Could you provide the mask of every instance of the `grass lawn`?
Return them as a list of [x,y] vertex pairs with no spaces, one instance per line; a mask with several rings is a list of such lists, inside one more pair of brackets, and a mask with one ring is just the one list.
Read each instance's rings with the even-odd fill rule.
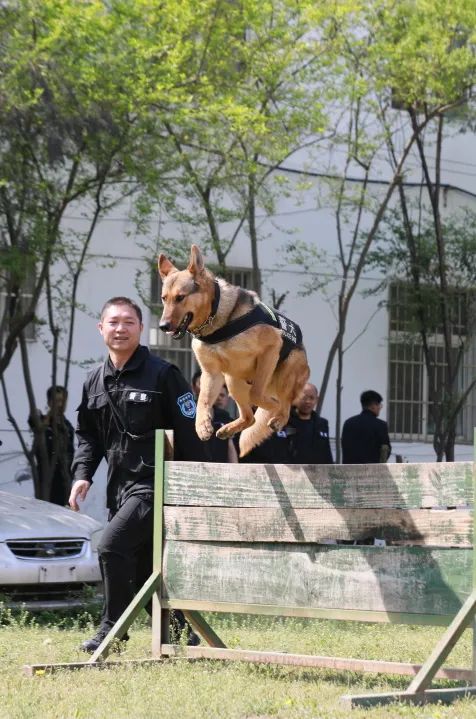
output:
[[[321,670],[207,661],[189,662],[181,659],[140,667],[127,666],[106,670],[64,672],[31,679],[22,675],[22,665],[29,663],[84,661],[86,657],[76,648],[93,630],[91,613],[44,616],[34,619],[26,613],[15,615],[0,606],[0,719],[196,719],[201,717],[227,719],[334,719],[348,717],[349,713],[339,701],[342,694],[401,690],[408,686],[409,678],[387,677]],[[444,629],[323,621],[312,621],[229,615],[207,615],[210,623],[228,646],[235,647],[420,662],[425,659]],[[420,708],[398,705],[351,712],[353,718],[414,717],[421,719],[475,719],[476,701],[467,699],[448,706],[434,705]],[[134,624],[127,648],[121,656],[125,659],[150,657],[150,629],[142,618]],[[467,632],[450,657],[448,666],[470,667],[471,633]]]

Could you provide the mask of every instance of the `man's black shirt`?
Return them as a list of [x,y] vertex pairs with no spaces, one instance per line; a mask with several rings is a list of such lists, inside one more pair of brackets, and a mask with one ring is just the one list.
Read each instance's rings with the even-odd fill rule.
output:
[[295,434],[291,434],[289,439],[291,456],[294,463],[303,464],[333,464],[333,460],[329,437],[329,429],[328,420],[318,415],[314,410],[310,419],[300,419],[296,412],[292,412],[290,418],[288,425],[295,430]]
[[149,493],[153,490],[155,463],[155,429],[174,429],[174,458],[178,460],[205,461],[203,445],[195,432],[195,402],[189,386],[177,367],[151,354],[146,346],[139,346],[122,370],[117,370],[109,359],[90,373],[84,385],[82,400],[78,410],[77,434],[78,444],[72,467],[74,480],[84,479],[90,482],[101,460],[105,458],[108,464],[107,481],[107,507],[114,511],[132,494]]
[[267,440],[241,459],[239,462],[285,464],[333,464],[333,460],[329,437],[329,428],[328,421],[313,411],[309,419],[300,419],[295,411],[292,410],[288,423],[281,431],[274,434]]
[[229,440],[222,440],[216,437],[216,433],[222,426],[232,421],[230,414],[227,411],[220,408],[214,407],[213,410],[213,421],[214,433],[210,439],[205,444],[205,450],[209,461],[225,463],[229,462],[228,453],[228,446]]
[[391,451],[391,446],[388,431],[387,423],[379,419],[370,409],[364,409],[360,414],[349,418],[344,423],[342,433],[343,464],[354,464],[377,463],[381,462],[381,447],[386,444]]

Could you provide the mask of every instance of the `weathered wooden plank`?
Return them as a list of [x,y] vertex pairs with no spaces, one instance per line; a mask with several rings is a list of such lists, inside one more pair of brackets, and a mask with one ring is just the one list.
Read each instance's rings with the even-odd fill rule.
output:
[[[155,430],[155,466],[154,489],[154,516],[153,539],[153,571],[161,573],[163,549],[163,507],[164,485],[164,463],[167,445],[173,458],[173,451],[166,433],[162,430]],[[162,593],[159,586],[152,596],[152,657],[160,657],[160,647],[165,640],[163,629],[165,624],[168,641],[168,631],[169,617],[168,612],[163,615],[160,598]]]
[[420,508],[465,506],[473,502],[472,477],[472,462],[408,464],[342,465],[263,465],[166,462],[165,504],[199,506],[282,507],[285,511],[290,508],[365,507],[382,507]]
[[[167,658],[182,658],[199,659],[204,658],[237,661],[247,661],[255,663],[265,663],[323,668],[329,668],[338,671],[348,671],[368,673],[381,673],[408,676],[415,675],[421,666],[405,663],[309,655],[303,655],[273,652],[242,650],[216,649],[209,647],[184,647],[175,645],[163,644],[163,657],[159,658],[135,659],[123,659],[116,661],[56,663],[44,664],[28,664],[23,666],[23,673],[30,677],[38,677],[67,670],[90,669],[107,669],[121,667],[138,667],[142,665],[152,665],[162,662]],[[471,671],[463,668],[441,668],[435,678],[456,681],[470,681]],[[371,698],[379,695],[365,695]]]
[[29,664],[23,665],[23,672],[26,676],[33,677],[38,677],[59,672],[63,672],[66,670],[91,669],[108,669],[126,666],[133,667],[144,665],[156,664],[158,662],[163,662],[164,658],[146,659],[123,659],[116,661],[99,661],[91,663],[91,661],[79,662],[40,664]]
[[[192,647],[186,647],[179,645],[164,644],[162,648],[164,656],[175,657],[186,657],[192,659],[210,659],[296,666],[332,669],[338,671],[348,671],[370,673],[381,673],[408,676],[416,676],[422,665],[401,662],[397,662],[314,655],[240,649],[216,648],[202,646]],[[447,679],[455,681],[471,681],[471,670],[459,668],[442,668],[435,677],[439,679]]]
[[401,703],[419,705],[423,705],[433,703],[438,703],[447,704],[463,698],[476,695],[476,687],[463,687],[459,688],[432,689],[419,693],[409,694],[405,692],[396,692],[384,694],[362,695],[345,695],[340,698],[349,710],[358,707],[366,707],[381,706],[393,703]]
[[178,599],[199,599],[207,601],[278,605],[436,614],[455,614],[472,590],[472,551],[461,549],[432,549],[421,547],[376,547],[370,546],[274,544],[217,544],[206,542],[179,542],[169,540],[165,542],[163,597]]
[[454,620],[454,614],[450,615],[422,614],[380,611],[322,608],[315,608],[257,604],[241,604],[234,602],[218,602],[210,600],[162,599],[162,607],[170,609],[195,610],[201,612],[209,612],[230,613],[293,617],[311,619],[321,619],[366,622],[404,624],[427,626],[447,626]]
[[360,540],[370,537],[379,537],[396,544],[472,547],[473,522],[472,513],[469,509],[440,510],[422,509],[415,510],[399,509],[336,509],[332,508],[320,509],[296,508],[285,512],[282,508],[268,507],[264,508],[194,507],[165,506],[164,511],[165,538],[178,540],[272,542],[318,543],[327,539],[348,540]]

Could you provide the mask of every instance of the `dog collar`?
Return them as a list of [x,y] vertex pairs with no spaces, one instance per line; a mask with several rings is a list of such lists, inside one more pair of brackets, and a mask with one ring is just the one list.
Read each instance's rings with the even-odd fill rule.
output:
[[199,336],[201,331],[207,326],[212,324],[215,318],[217,312],[220,299],[220,289],[218,281],[214,280],[215,287],[215,291],[211,309],[211,313],[207,319],[198,327],[190,331],[190,335]]

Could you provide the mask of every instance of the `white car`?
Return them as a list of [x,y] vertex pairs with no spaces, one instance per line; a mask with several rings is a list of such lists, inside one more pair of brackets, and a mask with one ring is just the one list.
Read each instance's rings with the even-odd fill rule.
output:
[[86,594],[94,595],[102,581],[98,562],[97,547],[103,529],[101,524],[92,518],[57,505],[32,498],[22,497],[0,490],[0,601],[4,601],[8,606],[22,605],[29,609],[55,609],[80,605],[84,602]]

